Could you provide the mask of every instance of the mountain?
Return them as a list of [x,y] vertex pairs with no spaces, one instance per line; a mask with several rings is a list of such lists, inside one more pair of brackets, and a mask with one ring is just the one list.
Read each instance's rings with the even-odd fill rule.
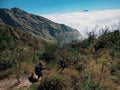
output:
[[58,24],[54,22],[52,22],[52,21],[41,16],[36,15],[32,14],[30,14],[16,7],[11,9],[7,9],[1,8],[0,11],[0,17],[1,21],[7,25],[11,26],[22,31],[22,32],[31,34],[38,38],[41,38],[46,40],[55,41],[69,42],[73,40],[76,40],[80,35],[80,34],[76,29],[72,29],[72,28],[63,24]]

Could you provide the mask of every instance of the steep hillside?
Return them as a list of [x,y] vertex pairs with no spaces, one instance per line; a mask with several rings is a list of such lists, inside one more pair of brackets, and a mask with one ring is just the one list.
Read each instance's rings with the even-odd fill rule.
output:
[[[0,61],[0,79],[2,79],[9,76],[9,75],[15,71],[16,72],[18,66],[19,68],[20,63],[24,63],[25,64],[24,62],[26,62],[26,64],[30,63],[31,61],[31,65],[34,64],[35,61],[39,59],[36,58],[40,56],[37,55],[37,51],[39,51],[43,49],[45,45],[43,45],[47,43],[41,39],[39,39],[34,36],[30,34],[28,34],[21,32],[21,30],[16,29],[10,26],[4,24],[0,22],[0,58],[1,56]],[[20,67],[19,70],[20,72]],[[24,67],[23,65],[22,67]]]
[[22,30],[24,32],[29,33],[37,37],[38,38],[42,38],[48,40],[56,41],[69,42],[73,40],[79,39],[77,38],[80,37],[80,33],[76,30],[69,27],[63,24],[58,24],[51,21],[43,17],[31,14],[28,13],[18,8],[11,8],[13,9],[8,10],[10,9],[0,9],[0,18],[3,22],[4,23],[18,29]]
[[[60,48],[58,44],[53,43],[49,43],[37,38],[33,35],[24,33],[19,30],[5,24],[1,23],[0,26],[0,59],[0,89],[3,90],[7,90],[11,89],[18,90],[49,90],[47,89],[54,90],[107,90],[119,90],[120,84],[120,31],[118,30],[113,31],[115,32],[109,32],[105,33],[99,37],[97,38],[93,35],[91,35],[86,39],[79,42],[74,42],[67,44],[64,48]],[[32,84],[31,85],[28,79],[32,72],[34,72],[34,66],[39,63],[37,62],[41,61],[43,65],[43,66],[47,68],[42,72],[43,74],[43,79],[39,82],[41,83],[37,82]],[[66,68],[60,73],[59,65],[58,60],[62,57],[66,57],[65,59],[67,68]]]

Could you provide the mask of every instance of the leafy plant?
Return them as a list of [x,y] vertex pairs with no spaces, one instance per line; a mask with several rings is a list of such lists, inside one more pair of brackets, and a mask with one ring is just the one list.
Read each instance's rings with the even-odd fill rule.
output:
[[59,75],[56,75],[52,76],[48,78],[44,79],[44,82],[43,80],[38,89],[39,90],[66,90],[67,87],[69,83],[68,82],[67,78],[63,77],[65,76]]
[[0,31],[0,50],[11,49],[13,49],[15,46],[15,40],[11,32],[10,28],[7,27],[7,28],[4,29],[6,30],[2,29]]
[[44,58],[46,62],[50,62],[49,61],[54,59],[55,57],[55,53],[59,48],[57,44],[50,44],[46,45],[46,46],[43,53],[42,53],[41,57],[43,60]]
[[26,90],[39,90],[38,87],[39,89],[39,84],[38,83],[34,83]]

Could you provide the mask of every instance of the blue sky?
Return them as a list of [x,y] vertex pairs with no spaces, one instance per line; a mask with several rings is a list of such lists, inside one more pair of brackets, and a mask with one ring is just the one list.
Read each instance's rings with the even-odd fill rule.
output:
[[73,12],[77,12],[85,10],[91,10],[89,11],[103,10],[116,9],[120,9],[120,0],[0,0],[0,8],[9,8],[18,7],[30,13],[37,14],[47,14],[62,13]]

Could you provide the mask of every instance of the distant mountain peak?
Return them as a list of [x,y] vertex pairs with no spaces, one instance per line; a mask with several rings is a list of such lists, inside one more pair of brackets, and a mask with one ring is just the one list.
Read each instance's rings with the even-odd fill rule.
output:
[[17,7],[12,8],[11,9],[15,14],[15,12],[26,13],[25,11]]
[[20,8],[16,7],[12,8],[10,9],[12,10],[22,10]]
[[10,9],[5,10],[7,9],[0,9],[0,18],[2,22],[6,24],[18,29],[26,33],[29,33],[33,35],[38,38],[41,38],[49,40],[56,41],[60,40],[61,37],[61,40],[66,42],[71,41],[71,38],[75,40],[80,34],[78,31],[68,26],[62,24],[58,24],[54,22],[53,22],[50,20],[43,17],[32,14],[30,14],[26,12],[25,11],[20,9],[17,7]]

